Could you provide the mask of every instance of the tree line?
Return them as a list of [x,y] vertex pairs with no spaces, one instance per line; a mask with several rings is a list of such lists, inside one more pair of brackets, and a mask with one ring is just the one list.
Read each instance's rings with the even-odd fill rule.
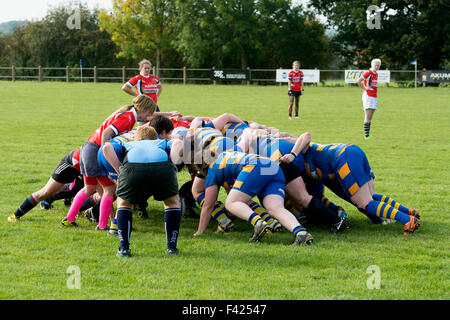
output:
[[[450,26],[448,21],[449,5],[444,1],[398,0],[389,2],[356,0],[346,1],[310,0],[307,8],[288,0],[113,0],[113,8],[110,12],[95,9],[91,10],[83,3],[78,4],[80,28],[70,29],[66,24],[72,13],[63,6],[49,9],[47,15],[41,20],[17,26],[11,34],[0,34],[0,66],[44,66],[55,67],[78,66],[81,58],[85,66],[109,67],[134,66],[144,57],[150,59],[156,67],[223,68],[289,68],[294,60],[300,60],[303,68],[326,68],[333,64],[340,68],[349,66],[366,68],[373,57],[380,57],[384,66],[391,69],[408,67],[409,59],[416,59],[428,68],[448,68],[450,45],[448,41]],[[367,29],[367,8],[372,2],[379,5],[383,10],[380,29]],[[318,13],[326,17],[326,22],[320,22],[316,17]]]

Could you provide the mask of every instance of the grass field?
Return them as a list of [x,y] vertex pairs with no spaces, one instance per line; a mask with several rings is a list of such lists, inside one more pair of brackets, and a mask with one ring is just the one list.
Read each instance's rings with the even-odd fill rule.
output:
[[[214,234],[216,226],[212,221],[205,235],[193,238],[199,220],[192,218],[182,219],[179,241],[180,255],[171,257],[166,255],[162,204],[150,200],[149,210],[150,219],[145,220],[135,217],[131,245],[134,256],[130,259],[117,259],[118,240],[94,231],[95,225],[84,219],[78,219],[80,228],[65,230],[59,223],[68,210],[61,201],[56,202],[54,209],[45,212],[37,206],[17,223],[11,223],[6,220],[23,201],[25,197],[43,186],[60,160],[67,152],[80,146],[108,115],[132,99],[120,90],[121,84],[80,84],[20,82],[0,82],[0,237],[0,299],[149,299],[153,300],[184,299],[255,299],[290,300],[313,299],[449,299],[449,230],[450,225],[449,154],[450,88],[423,88],[413,89],[379,88],[379,109],[375,114],[371,131],[374,139],[363,140],[361,91],[354,87],[323,88],[307,87],[301,102],[301,120],[287,120],[287,87],[269,86],[247,86],[165,85],[158,105],[164,111],[177,110],[187,115],[215,116],[228,112],[298,135],[306,131],[311,133],[314,142],[324,143],[345,142],[359,145],[366,153],[376,177],[376,191],[390,196],[405,205],[418,209],[422,215],[422,227],[409,237],[403,236],[401,225],[372,225],[369,220],[352,206],[327,192],[328,198],[345,207],[350,217],[350,228],[344,234],[332,235],[325,228],[305,225],[316,240],[311,247],[290,247],[293,236],[287,231],[266,236],[260,244],[246,243],[253,230],[247,222],[236,221],[235,231],[225,234]],[[369,290],[366,283],[370,275],[365,270],[374,264],[381,270],[381,288]],[[70,266],[77,266],[81,272],[81,289],[68,289],[67,282],[71,275],[67,271]],[[189,178],[183,173],[178,176],[180,185]]]

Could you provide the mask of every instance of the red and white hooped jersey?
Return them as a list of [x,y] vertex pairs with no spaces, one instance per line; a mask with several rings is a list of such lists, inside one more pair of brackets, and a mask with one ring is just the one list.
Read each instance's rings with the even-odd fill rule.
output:
[[289,89],[293,91],[301,91],[301,86],[303,82],[304,75],[302,71],[301,70],[297,71],[291,70],[288,75],[288,80],[290,80],[291,84],[290,88]]
[[364,80],[364,84],[365,86],[370,88],[371,89],[365,91],[369,97],[377,97],[378,77],[378,73],[375,73],[371,70],[366,71],[362,76]]
[[151,74],[148,76],[144,76],[142,73],[130,79],[127,83],[131,87],[135,87],[138,94],[143,94],[151,98],[157,104],[157,93],[161,84],[159,78],[156,76]]
[[120,135],[129,131],[132,130],[137,120],[137,113],[133,106],[129,111],[123,112],[117,111],[108,117],[97,130],[93,132],[90,136],[88,140],[95,143],[101,147],[101,140],[103,132],[108,128],[111,128],[114,132],[116,136]]

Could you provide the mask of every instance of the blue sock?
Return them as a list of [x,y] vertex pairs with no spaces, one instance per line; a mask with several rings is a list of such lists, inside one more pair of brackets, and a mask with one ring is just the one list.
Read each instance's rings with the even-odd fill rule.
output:
[[199,206],[202,207],[204,201],[205,195],[205,193],[202,193],[197,199],[196,201]]
[[380,194],[373,194],[373,198],[374,200],[383,202],[387,203],[393,207],[404,213],[408,214],[410,209],[400,204],[391,198],[387,196]]
[[131,231],[132,233],[132,209],[128,208],[118,208],[116,216],[118,228],[118,232],[120,241],[120,249],[123,250],[129,250]]
[[295,227],[292,232],[294,234],[295,238],[298,234],[299,233],[303,231],[307,231],[306,230],[302,225],[298,225],[300,226]]
[[368,214],[389,219],[393,219],[405,225],[410,221],[410,216],[389,205],[388,203],[373,200],[369,202],[366,208],[366,211]]
[[177,242],[180,226],[181,216],[181,212],[180,208],[169,208],[165,210],[165,214],[164,216],[167,246],[168,249],[177,249]]

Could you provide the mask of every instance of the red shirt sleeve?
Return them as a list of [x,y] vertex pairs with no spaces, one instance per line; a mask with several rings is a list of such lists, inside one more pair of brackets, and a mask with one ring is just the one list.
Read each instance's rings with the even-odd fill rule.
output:
[[365,79],[363,80],[367,80],[371,74],[370,70],[368,71],[367,71],[361,76]]
[[111,123],[109,127],[110,127],[115,131],[116,135],[118,135],[126,132],[131,130],[134,126],[135,122],[135,120],[134,116],[132,112],[127,112],[117,116]]
[[140,76],[138,75],[136,76],[131,78],[128,82],[130,84],[134,87],[137,83],[137,80],[138,82]]

